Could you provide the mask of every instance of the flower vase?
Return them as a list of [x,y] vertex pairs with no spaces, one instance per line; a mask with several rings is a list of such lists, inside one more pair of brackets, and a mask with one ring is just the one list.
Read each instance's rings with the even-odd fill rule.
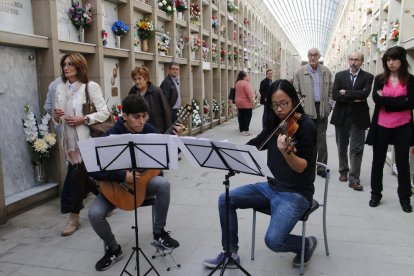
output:
[[195,51],[192,51],[190,52],[191,54],[190,58],[193,60],[195,60]]
[[78,31],[79,41],[80,42],[84,43],[84,28],[80,27]]
[[141,41],[141,49],[143,52],[147,52],[148,50],[148,41],[149,40],[145,39]]
[[177,18],[181,20],[184,20],[183,12],[177,12]]
[[115,40],[116,46],[117,48],[121,48],[121,36],[117,36],[119,35],[115,36],[116,38],[116,42]]
[[44,165],[42,164],[37,164],[35,165],[34,166],[34,174],[35,182],[40,184],[45,183],[45,172]]
[[159,54],[161,56],[166,56],[166,53],[164,51],[160,51]]

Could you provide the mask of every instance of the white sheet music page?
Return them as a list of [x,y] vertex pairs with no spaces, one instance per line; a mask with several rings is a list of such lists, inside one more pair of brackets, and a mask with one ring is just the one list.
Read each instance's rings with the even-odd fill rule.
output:
[[79,145],[86,168],[89,172],[104,170],[109,171],[113,170],[128,169],[132,169],[131,151],[130,153],[129,142],[133,142],[135,157],[137,168],[150,169],[154,169],[158,168],[163,169],[170,168],[175,170],[178,166],[178,162],[177,147],[171,138],[171,135],[157,134],[123,134],[121,135],[113,135],[105,137],[93,138],[80,141]]

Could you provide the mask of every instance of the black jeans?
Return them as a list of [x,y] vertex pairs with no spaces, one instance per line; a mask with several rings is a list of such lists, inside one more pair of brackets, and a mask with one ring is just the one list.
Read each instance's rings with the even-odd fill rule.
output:
[[382,198],[383,182],[383,168],[385,163],[388,146],[390,144],[394,145],[395,153],[395,158],[398,174],[398,195],[400,200],[406,200],[410,198],[411,194],[410,169],[409,168],[409,151],[413,133],[411,126],[412,122],[396,128],[385,128],[377,125],[375,140],[373,146],[373,158],[371,176],[371,197]]
[[99,192],[95,181],[89,177],[88,173],[83,162],[82,164],[69,165],[72,166],[71,189],[71,213],[79,213],[82,207],[83,200],[87,195],[90,192],[94,193],[97,196]]
[[252,116],[252,109],[250,108],[245,109],[241,108],[238,108],[238,118],[239,128],[240,132],[247,131],[249,131],[249,127]]

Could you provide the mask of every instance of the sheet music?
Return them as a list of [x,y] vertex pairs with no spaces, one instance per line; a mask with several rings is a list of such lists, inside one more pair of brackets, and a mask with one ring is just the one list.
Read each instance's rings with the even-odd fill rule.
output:
[[87,171],[91,172],[103,170],[107,171],[125,169],[130,169],[133,167],[128,143],[131,142],[135,143],[134,150],[136,159],[137,168],[150,169],[169,169],[167,168],[176,169],[178,166],[178,155],[177,146],[172,139],[172,135],[156,134],[124,134],[120,135],[113,135],[105,137],[93,138],[85,140],[79,141],[79,146]]
[[189,161],[192,166],[197,167],[206,167],[227,170],[227,166],[223,162],[218,154],[213,148],[213,144],[219,148],[221,154],[227,163],[233,171],[257,175],[261,175],[273,177],[272,173],[263,159],[256,147],[247,145],[239,145],[225,141],[215,141],[203,138],[187,137],[178,137],[174,138],[175,142]]

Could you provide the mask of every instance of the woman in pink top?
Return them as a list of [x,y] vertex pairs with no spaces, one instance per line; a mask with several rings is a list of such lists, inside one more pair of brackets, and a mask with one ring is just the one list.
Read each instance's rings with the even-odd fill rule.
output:
[[235,85],[235,104],[238,110],[238,117],[239,129],[242,134],[248,136],[253,134],[249,132],[249,127],[252,116],[253,102],[253,92],[249,81],[249,77],[246,72],[240,71],[237,78]]
[[383,183],[383,169],[387,153],[388,145],[394,145],[396,163],[398,174],[398,194],[400,203],[403,211],[408,213],[412,212],[412,207],[410,202],[411,192],[411,188],[409,162],[409,148],[414,145],[414,135],[413,116],[412,111],[414,107],[414,76],[408,73],[408,63],[406,57],[407,54],[405,49],[399,46],[395,46],[387,50],[384,54],[382,59],[384,72],[375,78],[372,96],[375,103],[375,108],[367,138],[366,143],[373,146],[373,157],[371,175],[371,199],[368,204],[372,207],[377,207],[380,203],[382,197]]

